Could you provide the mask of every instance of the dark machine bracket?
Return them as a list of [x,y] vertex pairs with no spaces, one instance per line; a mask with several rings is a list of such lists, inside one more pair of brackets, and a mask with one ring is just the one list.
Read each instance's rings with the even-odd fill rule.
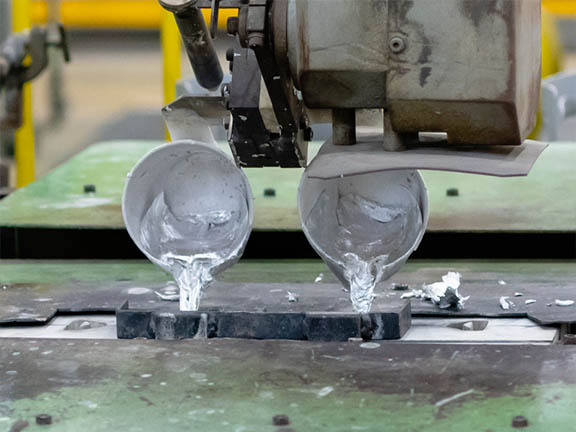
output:
[[[271,0],[234,1],[230,0],[190,1],[160,0],[162,6],[174,13],[193,67],[201,84],[197,70],[201,64],[202,77],[221,77],[219,67],[206,68],[206,64],[215,64],[216,55],[211,44],[204,44],[204,49],[199,54],[198,47],[191,44],[193,40],[190,21],[194,19],[193,28],[204,28],[203,37],[207,38],[207,29],[201,14],[192,12],[201,8],[211,8],[213,21],[210,32],[215,37],[214,19],[218,16],[219,8],[240,8],[239,17],[231,18],[228,23],[228,33],[236,38],[236,47],[226,52],[232,73],[232,82],[222,87],[232,118],[229,143],[238,165],[242,167],[274,167],[295,168],[307,166],[307,144],[312,138],[312,131],[300,100],[291,81],[277,61],[278,57],[273,50],[270,27],[286,26],[285,2],[275,2]],[[261,81],[264,81],[271,100],[278,127],[277,131],[268,129],[263,118],[260,105]]]

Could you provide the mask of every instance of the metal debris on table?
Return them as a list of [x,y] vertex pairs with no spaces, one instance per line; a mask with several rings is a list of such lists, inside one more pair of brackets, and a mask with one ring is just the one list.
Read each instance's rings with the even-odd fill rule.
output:
[[532,299],[528,299],[530,300],[526,300],[525,303],[526,305],[530,305],[536,303],[536,300]]
[[314,283],[318,283],[322,282],[324,278],[324,274],[322,273],[320,273],[316,278],[314,281]]
[[470,297],[464,297],[458,292],[461,282],[461,274],[456,272],[450,272],[442,277],[442,282],[437,282],[429,285],[424,284],[421,290],[413,290],[400,296],[402,299],[417,298],[427,301],[430,301],[440,309],[454,309],[458,310],[463,309],[465,303]]
[[298,302],[298,296],[295,294],[289,291],[287,291],[287,293],[286,297],[290,303],[294,303]]
[[575,301],[571,300],[555,300],[555,304],[558,306],[563,307],[569,307],[574,305],[575,303]]
[[500,305],[503,310],[509,310],[511,306],[515,306],[513,305],[515,304],[508,300],[510,298],[506,296],[502,296],[504,297],[500,297],[499,301]]

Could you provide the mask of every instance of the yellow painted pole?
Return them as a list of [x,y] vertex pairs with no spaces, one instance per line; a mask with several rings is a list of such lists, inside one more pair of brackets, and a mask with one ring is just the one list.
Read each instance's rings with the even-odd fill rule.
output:
[[[32,88],[30,82],[23,85],[23,121],[22,126],[15,132],[15,155],[17,174],[17,187],[23,187],[34,181],[35,173],[35,147],[33,117],[32,100]],[[19,32],[31,28],[31,15],[30,0],[12,0],[12,26],[14,32]]]
[[[173,14],[164,10],[162,11],[161,34],[161,41],[163,56],[163,82],[164,104],[167,105],[176,99],[176,84],[181,75],[181,44],[180,35]],[[166,140],[170,140],[169,132],[166,129]]]

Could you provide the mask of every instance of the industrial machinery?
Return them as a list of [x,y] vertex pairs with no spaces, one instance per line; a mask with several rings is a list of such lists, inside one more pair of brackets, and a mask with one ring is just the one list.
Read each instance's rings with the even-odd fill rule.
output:
[[[216,124],[228,122],[230,148],[238,168],[273,167],[306,168],[299,190],[299,208],[302,227],[311,244],[350,293],[355,312],[369,313],[375,286],[397,272],[420,243],[428,222],[428,202],[426,188],[416,169],[457,171],[506,177],[526,176],[546,144],[525,140],[536,124],[540,74],[540,0],[510,0],[478,1],[442,0],[431,7],[428,1],[273,0],[230,1],[160,0],[160,4],[174,15],[198,84],[207,90],[206,94],[186,95],[166,107],[163,113],[174,140],[194,140],[151,153],[131,172],[124,195],[123,212],[129,234],[151,260],[174,274],[183,292],[202,291],[202,287],[184,288],[181,280],[212,279],[215,272],[228,267],[240,257],[252,226],[249,220],[251,197],[246,179],[228,177],[231,170],[206,153],[204,130],[197,116]],[[228,20],[228,31],[234,42],[226,53],[232,77],[226,81],[213,44],[214,26],[208,31],[201,9],[211,7],[212,23],[217,23],[220,7],[239,7],[239,16]],[[309,164],[308,143],[313,138],[312,123],[331,122],[333,135]],[[360,131],[359,124],[371,125],[370,134]],[[231,253],[222,253],[226,240]],[[245,182],[237,196],[236,185]],[[238,238],[245,242],[235,248]]]
[[48,65],[48,51],[50,47],[56,47],[62,51],[65,61],[69,63],[70,57],[66,35],[64,27],[59,25],[55,31],[46,27],[35,27],[30,31],[11,35],[0,47],[0,92],[5,93],[5,102],[0,119],[0,130],[16,130],[22,125],[22,86],[40,75]]
[[424,133],[441,133],[445,148],[467,146],[479,151],[489,146],[521,146],[535,125],[540,77],[540,2],[536,0],[511,0],[477,1],[443,0],[431,7],[427,1],[339,1],[312,0],[240,1],[160,0],[163,6],[174,13],[198,83],[209,89],[219,88],[223,76],[209,33],[198,8],[212,7],[212,17],[217,17],[219,8],[240,7],[239,17],[229,19],[228,32],[235,37],[235,45],[227,53],[233,80],[222,87],[223,103],[231,113],[230,143],[238,164],[244,167],[271,166],[294,167],[307,165],[307,142],[311,140],[310,123],[331,121],[333,127],[333,145],[346,146],[366,142],[357,138],[356,125],[364,110],[377,110],[382,117],[381,150],[395,151],[418,146]]
[[[174,15],[195,75],[194,86],[161,110],[173,141],[114,141],[95,144],[38,181],[0,202],[0,257],[17,259],[0,263],[0,423],[20,432],[32,422],[59,430],[148,432],[160,429],[246,432],[460,430],[566,430],[574,424],[576,337],[576,205],[573,143],[545,144],[527,139],[536,119],[540,81],[540,0],[159,0]],[[238,18],[229,19],[228,71],[223,71],[215,44],[216,28],[205,23],[200,10],[209,8],[215,24],[222,8],[239,8]],[[314,143],[313,126],[331,124],[331,138]],[[216,143],[209,128],[226,127],[229,143]],[[422,241],[417,258],[403,266]],[[249,259],[237,263],[245,248]],[[143,252],[156,266],[141,260]]]

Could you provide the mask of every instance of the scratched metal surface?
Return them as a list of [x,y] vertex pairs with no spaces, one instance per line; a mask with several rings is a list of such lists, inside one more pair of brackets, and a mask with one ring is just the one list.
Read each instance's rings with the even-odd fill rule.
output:
[[[402,293],[391,289],[393,283],[409,284],[411,288],[419,288],[425,283],[437,282],[449,271],[459,271],[462,275],[461,293],[470,298],[462,311],[441,311],[428,302],[412,299],[412,313],[416,316],[471,317],[528,317],[540,324],[576,323],[576,306],[560,307],[555,305],[555,300],[576,300],[576,266],[574,261],[559,262],[507,261],[455,261],[412,261],[399,273],[377,288],[373,310],[385,309],[388,305],[399,302]],[[114,312],[128,299],[132,309],[157,310],[171,307],[158,299],[154,291],[165,288],[170,278],[147,261],[94,261],[90,262],[16,261],[0,261],[0,324],[21,323],[46,323],[58,312]],[[201,307],[226,311],[269,312],[335,311],[351,312],[348,296],[324,264],[317,260],[302,261],[243,261],[222,275],[219,282],[208,289]],[[501,308],[499,298],[507,295],[514,304],[507,312]],[[299,298],[298,303],[289,303],[287,295],[288,289]],[[525,305],[527,299],[536,299],[535,304]],[[313,283],[321,275],[321,283]],[[523,293],[522,297],[514,297],[515,293]]]
[[[570,430],[573,426],[576,391],[576,349],[568,346],[482,346],[325,343],[232,340],[169,342],[135,340],[131,341],[41,340],[9,339],[1,341],[0,360],[0,430],[10,431],[13,426],[28,422],[30,431],[49,429],[34,424],[35,415],[44,413],[52,416],[51,431],[191,431],[269,432],[288,431],[464,431],[512,431],[513,417],[525,416],[532,431]],[[273,426],[273,416],[286,415],[291,423],[283,429]]]

